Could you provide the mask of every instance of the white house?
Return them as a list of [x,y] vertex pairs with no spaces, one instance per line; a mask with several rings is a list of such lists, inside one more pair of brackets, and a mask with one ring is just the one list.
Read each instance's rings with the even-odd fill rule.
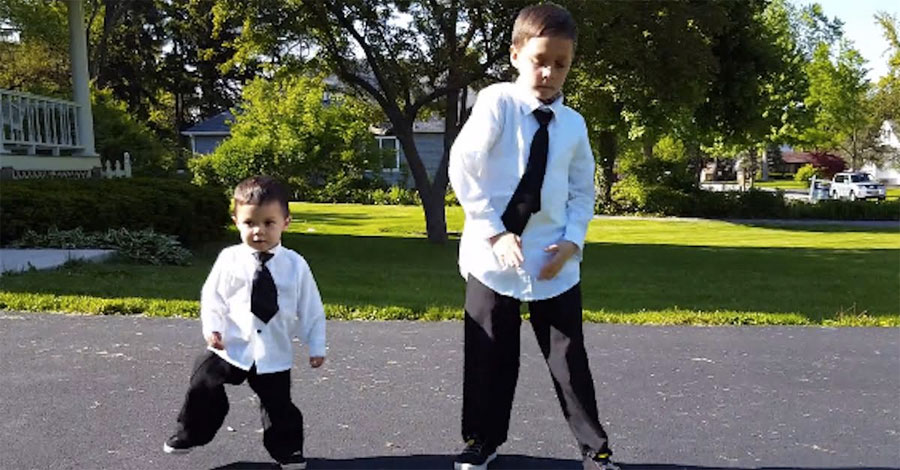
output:
[[[900,184],[900,167],[896,164],[886,164],[881,166],[877,166],[869,162],[860,169],[863,171],[872,174],[875,179],[886,183],[895,185]],[[900,125],[895,121],[887,120],[883,122],[881,129],[882,142],[887,146],[893,149],[894,152],[900,152]]]
[[93,122],[90,98],[87,49],[83,9],[83,0],[71,0],[67,2],[68,8],[68,25],[70,40],[71,70],[73,81],[73,102],[8,90],[0,89],[0,179],[17,179],[61,176],[86,178],[101,176],[101,164],[99,156],[95,151]]

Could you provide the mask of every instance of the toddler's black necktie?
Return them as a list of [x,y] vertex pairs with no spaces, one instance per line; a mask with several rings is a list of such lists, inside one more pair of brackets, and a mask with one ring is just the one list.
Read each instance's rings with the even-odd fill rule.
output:
[[251,312],[266,324],[278,311],[277,292],[273,278],[269,270],[265,265],[274,255],[266,252],[256,252],[254,254],[258,262],[253,278],[251,296]]
[[529,159],[522,177],[514,193],[501,218],[507,230],[518,235],[521,235],[531,215],[539,211],[541,207],[541,190],[547,165],[549,140],[548,125],[554,114],[548,110],[537,109],[533,113],[540,126],[535,133],[530,149]]

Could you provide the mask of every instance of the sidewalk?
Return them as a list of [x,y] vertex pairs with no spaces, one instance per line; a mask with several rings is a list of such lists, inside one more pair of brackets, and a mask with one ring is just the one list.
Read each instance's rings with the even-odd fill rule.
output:
[[61,265],[71,260],[79,260],[96,262],[105,260],[114,254],[116,250],[84,249],[5,249],[0,249],[0,274],[11,272],[18,272],[33,269],[50,269]]

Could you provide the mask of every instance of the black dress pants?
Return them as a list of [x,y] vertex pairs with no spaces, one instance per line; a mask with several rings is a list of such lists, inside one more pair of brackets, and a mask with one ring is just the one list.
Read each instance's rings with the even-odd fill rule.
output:
[[275,460],[281,460],[303,448],[303,418],[299,409],[292,403],[290,393],[290,370],[257,375],[255,365],[248,372],[230,364],[209,350],[196,360],[183,406],[179,414],[177,432],[178,436],[194,445],[204,445],[211,441],[223,423],[230,406],[223,384],[240,385],[245,379],[260,399],[260,408],[263,427],[263,440],[265,448]]
[[[470,275],[467,282],[465,306],[464,387],[462,425],[463,440],[482,439],[497,447],[507,440],[510,416],[519,369],[520,345],[520,300],[498,294]],[[599,421],[593,382],[584,345],[582,326],[582,307],[580,283],[559,296],[544,300],[529,302],[530,321],[539,345],[548,366],[562,411],[583,453],[609,452],[607,436]]]

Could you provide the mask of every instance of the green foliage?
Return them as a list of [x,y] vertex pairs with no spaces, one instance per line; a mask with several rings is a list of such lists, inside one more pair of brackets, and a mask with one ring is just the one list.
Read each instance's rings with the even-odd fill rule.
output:
[[813,204],[800,201],[786,201],[782,193],[752,189],[748,191],[715,192],[699,190],[676,189],[662,184],[641,184],[632,179],[626,179],[616,184],[612,191],[620,212],[667,216],[739,219],[811,219],[834,220],[900,220],[900,201],[836,201],[828,200]]
[[401,188],[397,186],[392,186],[387,190],[377,189],[372,194],[372,199],[374,204],[379,205],[420,205],[421,203],[417,192],[413,189]]
[[159,233],[174,235],[187,246],[195,246],[203,242],[220,238],[229,220],[229,202],[220,188],[199,188],[186,182],[170,179],[135,178],[104,180],[26,180],[4,182],[0,191],[3,203],[0,207],[0,242],[6,244],[23,236],[27,230],[46,233],[52,226],[64,231],[81,227],[86,231],[104,231],[110,228],[126,228],[130,230],[152,229]]
[[92,107],[94,122],[96,148],[101,157],[101,161],[123,161],[124,151],[130,154],[133,171],[136,176],[162,176],[170,173],[174,168],[174,154],[168,150],[145,124],[136,120],[128,110],[126,104],[114,97],[111,90],[95,88],[92,92]]
[[794,181],[801,182],[805,183],[808,188],[811,178],[814,176],[818,178],[823,178],[823,171],[819,168],[816,167],[811,164],[806,164],[798,169],[794,176]]
[[71,92],[71,74],[68,56],[66,52],[55,49],[43,42],[31,41],[17,43],[13,42],[0,41],[0,88],[13,90],[64,99],[69,99]]
[[645,158],[641,152],[632,146],[624,151],[619,167],[622,176],[612,187],[611,197],[616,210],[654,214],[682,213],[688,211],[691,204],[691,196],[698,191],[693,174],[685,155],[682,143],[670,137],[664,137],[654,148],[654,158]]
[[103,249],[115,249],[120,255],[137,262],[155,265],[188,265],[191,257],[191,252],[182,247],[179,241],[173,236],[155,232],[151,229],[132,231],[125,228],[110,229],[105,232],[85,232],[80,228],[60,231],[53,227],[43,234],[28,229],[23,237],[11,246],[27,248],[51,248],[74,249],[82,248]]
[[199,317],[199,302],[192,301],[165,299],[153,299],[130,297],[106,298],[76,295],[54,295],[31,293],[0,292],[0,309],[23,311],[77,313],[100,315],[124,315],[141,314],[149,316],[180,317]]
[[883,35],[887,41],[889,46],[888,71],[879,81],[875,98],[875,107],[878,118],[890,120],[900,121],[900,19],[896,16],[883,12],[876,15],[876,20],[882,28]]
[[[782,313],[755,313],[736,311],[698,311],[674,308],[661,311],[629,312],[625,313],[585,309],[584,320],[593,323],[641,325],[730,326],[816,325],[820,324],[835,327],[900,327],[900,316],[882,316],[840,311],[831,318],[811,319],[800,314]],[[200,304],[196,301],[136,298],[105,298],[86,296],[63,296],[43,294],[0,292],[0,309],[17,311],[73,313],[99,315],[143,315],[153,317],[199,317]],[[358,321],[461,321],[464,315],[461,309],[435,307],[415,308],[400,306],[389,306],[346,304],[325,304],[326,317],[331,320]]]
[[365,187],[366,171],[380,171],[380,160],[376,144],[367,128],[373,121],[372,110],[362,102],[346,97],[329,104],[322,103],[326,87],[321,77],[291,76],[272,81],[257,79],[244,89],[244,103],[231,128],[231,137],[221,144],[213,154],[197,157],[189,162],[196,183],[203,185],[211,184],[232,187],[245,178],[257,174],[268,174],[285,180],[301,193],[308,194],[311,190],[324,188],[334,193]]
[[882,152],[878,140],[878,129],[881,123],[875,119],[870,93],[872,86],[866,77],[865,58],[846,42],[841,42],[838,49],[834,50],[825,43],[820,43],[806,67],[809,83],[809,93],[805,100],[806,105],[815,115],[812,125],[802,131],[801,139],[806,147],[829,150],[838,149],[848,158],[851,167],[857,168],[866,160],[869,154]]

